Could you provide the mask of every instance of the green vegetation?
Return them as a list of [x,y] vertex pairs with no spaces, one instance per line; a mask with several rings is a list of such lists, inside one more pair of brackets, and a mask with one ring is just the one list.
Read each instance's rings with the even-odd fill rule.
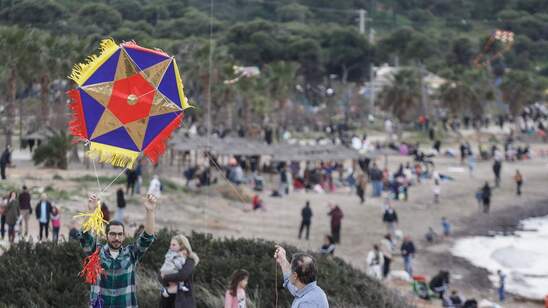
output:
[[[76,274],[81,270],[82,251],[76,242],[62,243],[56,246],[51,243],[39,243],[34,246],[22,241],[0,256],[0,276],[5,278],[0,280],[0,289],[14,292],[0,292],[0,306],[29,307],[87,307],[88,297],[88,288]],[[273,258],[273,242],[238,239],[219,240],[202,234],[192,234],[190,240],[195,251],[200,257],[200,262],[194,273],[194,289],[198,307],[220,307],[232,270],[246,268],[251,274],[248,289],[248,293],[253,307],[274,307],[276,274],[279,297],[278,307],[289,307],[291,299],[289,293],[281,288],[281,272],[276,270]],[[385,288],[378,282],[351,267],[338,258],[323,258],[318,256],[319,268],[319,285],[328,293],[331,307],[407,307],[402,298]],[[144,258],[138,270],[138,295],[140,307],[156,307],[160,294],[157,273],[163,261],[172,233],[163,229],[158,233],[158,238]],[[296,252],[295,247],[288,247],[288,253]]]
[[72,138],[67,132],[63,130],[59,130],[46,140],[45,144],[38,146],[34,152],[32,158],[35,165],[45,164],[43,166],[63,169],[67,169],[68,165],[67,153],[71,148],[72,144],[71,142]]

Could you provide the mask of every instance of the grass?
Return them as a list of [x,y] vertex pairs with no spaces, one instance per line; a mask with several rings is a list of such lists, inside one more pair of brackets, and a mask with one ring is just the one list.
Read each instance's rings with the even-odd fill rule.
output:
[[[121,176],[116,179],[116,177],[114,176],[98,176],[100,183],[106,185],[114,181],[113,185],[116,184],[123,184],[127,181],[126,180],[125,176]],[[76,182],[96,182],[97,180],[98,179],[94,176],[90,175],[85,175],[83,176],[70,178],[69,180]]]
[[54,200],[69,200],[72,194],[64,190],[57,190],[51,186],[49,185],[45,187],[44,192],[48,194],[49,199]]

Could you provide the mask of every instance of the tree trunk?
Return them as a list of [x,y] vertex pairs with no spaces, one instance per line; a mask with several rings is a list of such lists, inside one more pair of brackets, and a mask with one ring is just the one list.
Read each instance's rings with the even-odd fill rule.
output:
[[15,125],[15,105],[17,86],[17,74],[15,68],[11,68],[10,75],[8,82],[8,103],[6,107],[6,121],[5,125],[6,139],[6,145],[12,145],[12,141],[13,129]]
[[39,116],[39,121],[41,126],[44,127],[48,127],[49,125],[49,106],[48,102],[49,94],[49,76],[46,72],[46,74],[43,74],[40,80],[41,88],[41,112]]

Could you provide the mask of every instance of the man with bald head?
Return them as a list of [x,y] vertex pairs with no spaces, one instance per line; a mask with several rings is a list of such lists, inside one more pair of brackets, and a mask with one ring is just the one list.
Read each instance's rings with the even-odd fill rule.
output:
[[317,285],[316,278],[317,271],[315,261],[313,257],[307,254],[301,253],[294,254],[290,263],[287,259],[285,250],[283,247],[276,245],[276,251],[274,257],[282,269],[284,280],[284,287],[294,296],[294,300],[292,304],[291,308],[328,308],[329,306],[325,292]]

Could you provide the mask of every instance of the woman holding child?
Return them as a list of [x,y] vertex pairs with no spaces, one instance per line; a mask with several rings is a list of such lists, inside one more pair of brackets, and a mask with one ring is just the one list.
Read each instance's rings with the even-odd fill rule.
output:
[[166,255],[164,263],[160,271],[160,280],[162,284],[160,307],[165,308],[196,308],[196,304],[193,293],[192,279],[195,266],[199,263],[199,257],[193,252],[188,238],[182,235],[176,235],[171,240],[169,249]]

